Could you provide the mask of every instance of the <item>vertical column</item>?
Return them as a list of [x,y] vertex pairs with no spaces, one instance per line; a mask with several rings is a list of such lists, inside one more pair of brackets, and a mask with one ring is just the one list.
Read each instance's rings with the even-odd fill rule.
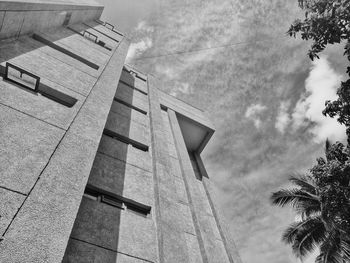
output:
[[194,152],[194,157],[199,170],[199,172],[202,176],[202,180],[204,188],[214,216],[220,235],[225,247],[226,252],[231,262],[238,263],[243,263],[238,253],[235,243],[230,234],[229,228],[228,228],[226,223],[220,213],[215,207],[214,203],[211,197],[212,192],[213,194],[212,186],[200,155]]
[[178,155],[184,180],[187,187],[187,192],[191,205],[193,219],[202,256],[204,262],[213,263],[234,263],[227,255],[224,244],[222,240],[208,199],[197,167],[193,164],[196,160],[191,160],[177,119],[176,114],[173,110],[168,109],[169,118],[174,137]]
[[181,219],[178,215],[178,211],[181,209],[178,204],[176,199],[175,184],[175,179],[172,173],[172,167],[170,163],[166,137],[157,90],[158,83],[153,76],[149,76],[149,90],[150,116],[152,141],[153,170],[155,190],[156,217],[158,236],[159,257],[161,263],[168,263],[189,262],[186,242],[184,234],[180,231]]

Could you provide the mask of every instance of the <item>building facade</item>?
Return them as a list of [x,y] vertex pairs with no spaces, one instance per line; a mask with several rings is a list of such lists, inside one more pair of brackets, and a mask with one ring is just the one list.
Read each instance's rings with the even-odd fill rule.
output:
[[127,262],[192,263],[241,263],[234,245],[211,198],[211,186],[200,155],[214,132],[214,128],[203,112],[163,92],[161,83],[153,76],[140,72],[124,63],[130,41],[111,24],[99,20],[104,7],[90,1],[66,0],[59,1],[37,0],[0,1],[0,213],[0,262],[32,262],[123,263]]

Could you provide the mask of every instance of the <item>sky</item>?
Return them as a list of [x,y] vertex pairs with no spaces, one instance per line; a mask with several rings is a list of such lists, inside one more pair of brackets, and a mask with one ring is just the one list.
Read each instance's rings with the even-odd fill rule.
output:
[[[132,42],[127,59],[128,63],[161,79],[165,91],[205,111],[216,128],[216,132],[202,155],[209,175],[215,186],[215,200],[229,223],[231,231],[244,263],[300,263],[293,255],[289,247],[281,242],[282,231],[296,218],[291,209],[272,207],[269,201],[270,193],[284,187],[289,187],[288,178],[292,175],[305,172],[315,164],[316,157],[323,156],[324,144],[327,137],[332,141],[345,140],[345,129],[334,120],[322,115],[325,100],[335,98],[337,88],[345,75],[346,64],[341,46],[333,46],[324,52],[320,60],[310,61],[306,54],[310,43],[288,37],[285,33],[293,20],[302,16],[296,1],[274,0],[174,0],[170,1],[160,0],[98,0],[107,7],[102,18],[116,25],[119,30],[126,33]],[[303,263],[314,262],[313,255]]]

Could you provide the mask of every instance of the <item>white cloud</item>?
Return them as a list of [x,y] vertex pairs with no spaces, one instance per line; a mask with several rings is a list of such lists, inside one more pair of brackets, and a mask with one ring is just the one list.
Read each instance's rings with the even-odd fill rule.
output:
[[245,117],[252,120],[253,121],[256,128],[260,128],[261,124],[260,114],[267,109],[267,107],[260,104],[254,104],[250,106],[246,109]]
[[288,109],[290,105],[290,101],[282,101],[280,105],[278,114],[276,119],[275,128],[280,132],[283,134],[285,131],[285,130],[290,123],[291,122],[291,118],[288,112]]
[[337,98],[336,92],[337,88],[340,84],[341,76],[334,71],[330,66],[326,58],[321,58],[313,63],[309,75],[305,82],[305,86],[306,92],[297,103],[292,116],[293,118],[293,125],[296,129],[307,125],[311,120],[314,124],[310,131],[314,136],[314,141],[319,143],[324,141],[328,138],[332,141],[345,139],[345,127],[341,125],[333,118],[326,117],[321,113],[325,106],[324,104],[326,100],[333,100]]
[[136,43],[132,43],[129,48],[126,59],[127,63],[131,61],[135,56],[140,54],[144,52],[146,50],[152,47],[153,43],[152,44],[152,39],[148,37],[147,37]]
[[152,33],[154,31],[154,27],[147,25],[146,21],[142,21],[140,22],[139,22],[135,29],[137,31],[142,31],[148,33]]
[[179,92],[185,94],[190,94],[191,92],[190,86],[189,83],[179,83],[170,93],[170,95],[175,96],[177,96]]

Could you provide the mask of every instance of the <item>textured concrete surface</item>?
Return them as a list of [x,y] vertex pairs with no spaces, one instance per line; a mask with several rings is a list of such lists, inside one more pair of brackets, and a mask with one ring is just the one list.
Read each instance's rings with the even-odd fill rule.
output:
[[5,189],[0,188],[0,232],[3,233],[6,229],[9,224],[17,211],[23,202],[25,198],[25,196]]
[[90,243],[95,244],[104,248],[134,256],[154,262],[157,260],[154,223],[151,219],[140,216],[135,216],[135,214],[101,203],[85,198],[84,198],[79,210],[76,222],[71,237],[82,240]]
[[42,170],[45,166],[63,135],[64,131],[39,120],[0,104],[0,132],[1,136],[0,145],[0,175],[0,186],[8,188],[22,193],[27,194],[33,186]]
[[0,1],[0,12],[4,12],[4,17],[3,22],[0,28],[0,39],[4,39],[16,37],[33,32],[35,30],[44,30],[44,29],[62,26],[67,16],[70,16],[68,23],[75,23],[82,22],[99,18],[102,13],[103,7],[96,5],[87,6],[74,4],[70,5],[64,2],[60,2],[58,1],[49,3],[46,1],[39,2],[35,1],[28,1],[24,4],[23,1]]
[[127,163],[145,170],[151,172],[152,170],[152,161],[151,157],[150,152],[145,152],[123,142],[117,141],[119,140],[104,135],[102,136],[98,151],[99,152],[114,158],[118,159]]
[[110,192],[133,200],[144,204],[152,206],[154,201],[153,199],[152,182],[152,177],[150,173],[137,167],[124,162],[99,153],[97,153],[88,183],[92,185]]
[[106,125],[106,129],[108,129],[118,134],[122,135],[131,139],[139,142],[146,145],[149,145],[150,141],[150,135],[149,128],[136,122],[130,120],[129,118],[117,113],[111,112],[110,113],[108,117]]
[[148,129],[149,127],[149,120],[148,115],[146,115],[140,112],[122,104],[116,101],[114,101],[111,108],[111,111],[115,113],[119,113],[119,114],[124,116],[128,118],[130,118],[131,121],[134,121],[147,127]]
[[[65,135],[53,154],[50,161],[6,233],[0,245],[0,262],[61,262],[81,199],[93,162],[112,101],[116,90],[119,77],[123,64],[128,46],[128,41],[122,41],[119,47],[112,57],[99,79],[94,86]],[[32,168],[32,163],[27,165],[28,169]],[[67,75],[61,77],[67,79]],[[39,55],[36,59],[40,59]]]
[[148,112],[148,100],[147,96],[133,89],[122,83],[119,83],[118,88],[118,92],[117,92],[115,97],[132,105],[139,108],[144,111]]
[[171,173],[171,167],[168,154],[167,144],[167,140],[162,131],[164,128],[162,115],[158,95],[156,88],[159,83],[155,78],[149,77],[148,81],[151,88],[149,90],[150,112],[152,134],[152,154],[154,159],[153,170],[155,187],[156,213],[156,220],[158,228],[158,242],[160,258],[160,262],[188,262],[188,253],[186,243],[185,233],[179,227],[181,224],[181,218],[174,216],[174,211],[179,211],[179,205],[177,195],[175,189],[175,178]]

